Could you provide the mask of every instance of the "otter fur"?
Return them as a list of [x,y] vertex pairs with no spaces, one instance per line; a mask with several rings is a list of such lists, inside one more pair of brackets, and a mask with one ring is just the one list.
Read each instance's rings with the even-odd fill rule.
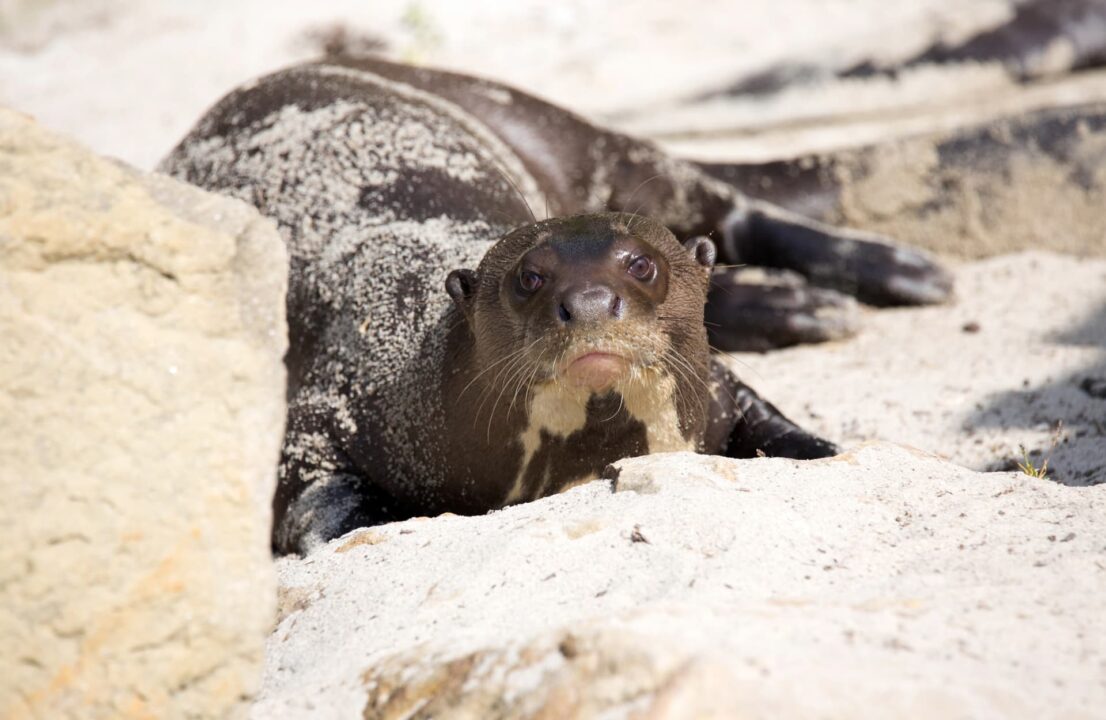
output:
[[[354,528],[415,515],[481,512],[546,495],[598,476],[605,466],[623,457],[674,449],[749,457],[759,453],[800,458],[827,456],[835,446],[798,428],[710,356],[703,314],[713,283],[744,302],[721,327],[722,336],[765,338],[768,345],[836,336],[832,308],[852,308],[844,290],[877,304],[940,302],[951,289],[947,274],[922,254],[858,233],[835,230],[750,200],[692,165],[668,157],[652,145],[607,131],[519,91],[475,78],[370,60],[329,60],[284,70],[238,89],[218,103],[163,163],[162,170],[202,187],[241,198],[277,222],[290,251],[288,419],[275,506],[274,549],[300,553]],[[729,264],[754,256],[766,265],[801,272],[824,289],[793,283],[784,295],[759,292],[713,268],[716,252]],[[553,218],[537,220],[533,211],[548,204]]]

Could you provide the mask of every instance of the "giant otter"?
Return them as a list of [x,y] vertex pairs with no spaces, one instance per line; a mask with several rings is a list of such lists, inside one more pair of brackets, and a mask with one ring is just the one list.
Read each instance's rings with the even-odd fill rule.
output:
[[358,526],[442,511],[477,513],[553,493],[595,475],[621,457],[678,449],[745,457],[763,453],[802,459],[833,454],[833,444],[804,432],[710,358],[704,316],[716,253],[725,264],[752,263],[799,272],[821,288],[797,282],[749,284],[728,269],[715,270],[709,305],[715,340],[727,347],[765,347],[839,335],[848,330],[849,293],[875,305],[939,302],[950,293],[949,276],[924,255],[859,233],[835,230],[758,202],[647,143],[605,130],[517,90],[475,78],[372,60],[329,60],[281,71],[230,93],[211,110],[163,163],[164,170],[193,184],[247,200],[277,222],[290,250],[288,421],[275,506],[274,549],[299,553]]

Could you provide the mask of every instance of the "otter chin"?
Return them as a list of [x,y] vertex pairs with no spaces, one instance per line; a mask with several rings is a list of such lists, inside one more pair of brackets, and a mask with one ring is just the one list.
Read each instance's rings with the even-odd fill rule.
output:
[[578,355],[567,364],[562,373],[567,382],[574,388],[590,390],[592,393],[599,394],[609,391],[628,376],[631,370],[630,361],[617,353],[593,350]]

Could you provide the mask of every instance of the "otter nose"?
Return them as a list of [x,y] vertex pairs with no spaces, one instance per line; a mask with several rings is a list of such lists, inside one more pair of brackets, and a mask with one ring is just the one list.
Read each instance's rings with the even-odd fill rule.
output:
[[600,322],[610,319],[619,319],[623,314],[623,301],[611,288],[604,286],[588,286],[581,288],[572,288],[565,292],[557,309],[558,318],[562,323],[571,325],[594,322]]

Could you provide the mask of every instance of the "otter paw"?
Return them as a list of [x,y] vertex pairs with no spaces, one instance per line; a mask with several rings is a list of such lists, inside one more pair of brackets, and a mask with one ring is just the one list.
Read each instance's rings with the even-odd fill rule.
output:
[[801,460],[807,460],[831,457],[839,453],[839,449],[836,444],[822,438],[807,433],[800,430],[795,430],[774,438],[765,443],[761,449],[768,457],[780,457]]
[[871,241],[856,242],[856,275],[856,295],[861,301],[871,305],[886,306],[939,304],[948,300],[952,296],[953,282],[951,274],[924,251],[911,248]]
[[705,319],[711,344],[716,349],[729,352],[742,351],[760,352],[802,343],[813,343],[839,339],[855,334],[859,325],[858,303],[852,298],[832,290],[810,286],[795,272],[757,268],[738,268],[714,273],[705,313]]

